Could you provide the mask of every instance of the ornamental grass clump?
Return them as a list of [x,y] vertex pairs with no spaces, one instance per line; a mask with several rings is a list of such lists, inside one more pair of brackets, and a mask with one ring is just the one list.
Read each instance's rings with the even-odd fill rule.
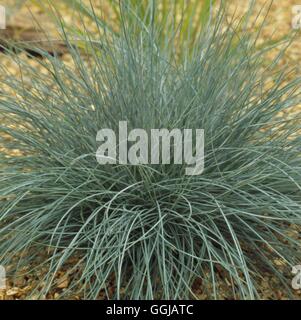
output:
[[[288,80],[295,71],[278,65],[285,48],[274,48],[279,54],[268,66],[264,56],[270,49],[257,49],[258,34],[247,30],[248,19],[226,21],[223,9],[201,30],[193,47],[185,50],[185,42],[175,41],[180,24],[162,40],[162,28],[151,19],[127,23],[127,15],[121,11],[122,29],[118,37],[102,31],[92,35],[87,32],[80,46],[63,31],[62,36],[72,61],[67,63],[56,55],[39,50],[39,57],[30,57],[41,66],[37,69],[14,48],[5,50],[20,68],[20,76],[13,76],[1,65],[3,76],[0,103],[1,118],[0,135],[0,264],[8,267],[8,278],[25,270],[34,274],[40,270],[39,283],[44,285],[32,293],[44,298],[57,284],[57,274],[66,267],[71,282],[61,295],[66,297],[76,292],[89,300],[101,297],[124,299],[171,299],[198,298],[193,285],[197,279],[202,291],[212,298],[220,297],[220,282],[227,281],[231,298],[252,299],[261,297],[260,284],[262,274],[268,272],[281,281],[286,294],[291,295],[290,282],[273,262],[280,259],[288,270],[301,262],[300,242],[288,231],[301,225],[300,113],[286,119],[281,115],[300,102],[300,77]],[[186,164],[148,164],[130,165],[119,163],[102,165],[97,162],[96,152],[100,144],[95,139],[99,130],[109,128],[118,132],[119,121],[127,121],[129,131],[139,127],[147,131],[158,128],[175,129],[205,129],[205,160],[203,174],[190,176],[185,174]]]

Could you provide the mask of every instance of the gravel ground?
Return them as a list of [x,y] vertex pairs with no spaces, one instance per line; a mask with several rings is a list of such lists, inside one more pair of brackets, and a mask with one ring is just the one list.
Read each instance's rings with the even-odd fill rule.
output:
[[[263,29],[260,41],[263,44],[271,41],[271,39],[279,39],[292,30],[291,24],[292,20],[292,5],[301,4],[301,0],[276,0],[272,5],[269,12],[266,25]],[[31,15],[37,17],[36,21],[43,21],[42,27],[51,33],[52,36],[56,36],[55,30],[49,18],[38,8],[33,6],[29,6],[18,11],[12,16],[8,22],[9,36],[19,39],[29,34],[36,39],[40,40],[40,36],[35,33],[34,21]],[[42,269],[34,275],[25,275],[12,279],[8,279],[8,285],[7,290],[0,290],[0,299],[6,299],[10,300],[19,299],[34,299],[38,296],[32,294],[32,289],[37,286],[41,277],[48,270]],[[285,289],[282,284],[269,273],[263,273],[259,279],[260,286],[262,290],[262,297],[265,299],[288,299]],[[44,299],[59,299],[62,293],[67,290],[70,283],[70,279],[77,274],[68,274],[68,265],[65,269],[60,271],[57,275],[57,285]],[[301,38],[300,34],[287,52],[281,63],[291,66],[296,63],[301,69]],[[230,284],[226,279],[221,270],[219,274],[220,299],[233,299]],[[18,65],[10,60],[7,56],[0,54],[0,61],[1,65],[6,67],[16,77],[19,73]],[[247,1],[232,0],[229,7],[230,11],[229,16],[235,11],[238,16],[247,8]],[[289,285],[292,276],[291,271],[281,260],[277,259],[274,262],[278,269],[287,275]],[[209,297],[202,290],[201,281],[196,281],[193,288],[199,299],[206,299]],[[62,8],[62,14],[68,22],[77,23],[73,15],[68,12],[67,8]],[[287,231],[300,240],[300,250],[301,248],[301,238],[300,231],[293,226]],[[258,0],[256,6],[257,12],[265,4],[267,9],[267,0]],[[38,63],[23,54],[25,59],[36,68],[38,68]],[[284,115],[290,117],[301,109],[301,104],[288,114]],[[62,58],[66,63],[70,63],[70,58],[67,54],[63,53]],[[301,291],[296,291],[294,298],[301,301]],[[70,299],[81,299],[81,295],[70,295]],[[5,6],[9,6],[10,0],[0,2]],[[270,54],[270,58],[277,54],[277,50],[273,50]],[[0,146],[0,152],[5,152],[5,150]],[[112,293],[114,290],[114,283],[112,280]],[[4,34],[0,29],[0,36]],[[101,292],[99,298],[102,299]],[[70,261],[71,264],[76,261]],[[39,287],[43,286],[42,282]],[[25,274],[27,270],[23,270]]]

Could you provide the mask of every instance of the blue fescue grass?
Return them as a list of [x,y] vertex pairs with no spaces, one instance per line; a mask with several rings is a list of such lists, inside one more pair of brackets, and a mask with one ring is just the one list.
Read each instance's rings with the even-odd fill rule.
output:
[[[234,21],[227,24],[222,9],[199,34],[193,47],[187,50],[184,41],[175,43],[170,35],[166,36],[163,47],[160,26],[138,20],[134,23],[127,20],[128,14],[121,13],[122,35],[115,39],[101,31],[92,38],[86,33],[85,52],[75,46],[73,40],[63,32],[63,39],[69,50],[74,66],[69,66],[57,57],[41,51],[42,58],[36,61],[49,72],[44,75],[19,56],[7,51],[20,66],[22,77],[13,76],[2,66],[9,92],[1,91],[0,110],[4,119],[0,127],[0,142],[4,150],[0,157],[0,263],[18,272],[24,266],[47,267],[48,271],[39,281],[45,284],[39,293],[42,297],[55,285],[56,273],[68,264],[70,274],[76,274],[65,295],[78,290],[88,299],[97,299],[101,291],[106,297],[119,299],[198,298],[191,288],[195,279],[202,278],[203,289],[213,298],[219,297],[217,269],[222,269],[231,286],[232,296],[238,299],[252,299],[260,297],[259,279],[266,269],[282,281],[286,292],[290,295],[290,283],[272,262],[279,257],[288,267],[300,263],[300,243],[288,233],[291,226],[301,226],[300,114],[289,120],[278,115],[300,102],[300,78],[286,81],[294,70],[279,67],[277,62],[284,52],[281,48],[278,57],[268,66],[262,64],[268,49],[255,50],[258,35],[249,32]],[[96,161],[96,132],[103,128],[117,128],[120,120],[128,121],[129,128],[205,129],[205,172],[199,176],[184,176],[185,165],[101,166]],[[110,281],[114,281],[115,291],[109,290]],[[178,45],[186,49],[178,56]],[[12,149],[20,152],[19,156],[10,154]],[[45,260],[39,260],[41,253],[47,253]],[[70,266],[67,261],[76,259],[76,263]]]

